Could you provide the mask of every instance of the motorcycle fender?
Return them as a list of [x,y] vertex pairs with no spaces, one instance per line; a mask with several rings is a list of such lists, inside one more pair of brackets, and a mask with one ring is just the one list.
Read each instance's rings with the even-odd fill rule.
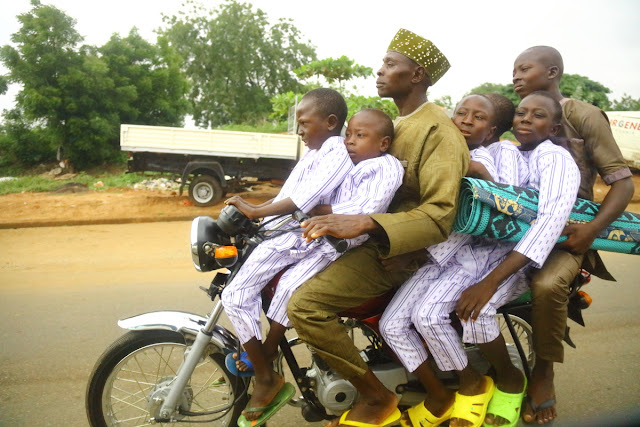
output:
[[[191,313],[175,311],[158,311],[138,315],[118,321],[118,326],[124,329],[135,330],[147,330],[158,329],[174,331],[180,333],[187,339],[193,340],[200,330],[205,326],[207,319],[201,316]],[[221,349],[233,349],[237,347],[237,340],[233,334],[225,328],[219,325],[215,325],[210,339],[212,344]]]

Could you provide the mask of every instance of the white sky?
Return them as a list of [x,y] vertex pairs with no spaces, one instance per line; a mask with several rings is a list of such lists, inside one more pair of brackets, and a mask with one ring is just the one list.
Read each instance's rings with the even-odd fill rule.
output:
[[[455,103],[470,89],[485,82],[510,84],[514,58],[523,50],[533,45],[551,45],[563,54],[566,73],[584,75],[611,88],[610,99],[619,99],[624,93],[640,99],[640,0],[537,0],[533,1],[491,0],[477,1],[459,0],[455,2],[420,0],[363,1],[357,0],[321,0],[313,3],[296,0],[245,0],[264,11],[272,21],[282,17],[293,19],[295,25],[316,48],[319,59],[344,55],[376,71],[388,44],[398,28],[406,28],[431,40],[444,52],[452,65],[451,69],[430,91],[430,100],[449,94]],[[147,40],[155,41],[154,29],[162,25],[161,13],[172,15],[182,9],[180,0],[42,0],[42,3],[55,5],[77,20],[76,30],[85,37],[84,44],[103,45],[114,32],[125,36],[134,25]],[[15,16],[30,10],[29,0],[2,0],[0,19],[0,45],[10,44],[10,35],[20,29]],[[363,95],[376,95],[374,78],[362,83]],[[15,94],[14,90],[0,98],[0,109],[11,107]],[[222,0],[201,0],[205,5],[218,5]]]

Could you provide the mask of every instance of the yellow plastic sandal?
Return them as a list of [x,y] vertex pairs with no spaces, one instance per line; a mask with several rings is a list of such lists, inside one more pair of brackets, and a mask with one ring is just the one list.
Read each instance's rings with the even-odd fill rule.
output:
[[352,420],[346,420],[349,411],[344,412],[340,418],[339,425],[351,426],[358,427],[384,427],[396,422],[400,419],[401,415],[400,410],[396,408],[392,414],[380,424],[373,424]]
[[440,425],[446,420],[450,419],[453,409],[453,405],[450,406],[441,417],[434,416],[424,405],[422,401],[416,405],[408,409],[407,412],[409,418],[411,422],[411,425],[407,424],[404,420],[401,419],[401,427],[435,427]]
[[485,385],[485,390],[482,394],[469,396],[463,395],[456,393],[455,396],[454,407],[452,412],[450,418],[463,419],[473,424],[472,427],[481,427],[484,421],[488,405],[495,390],[495,385],[492,378],[484,375]]

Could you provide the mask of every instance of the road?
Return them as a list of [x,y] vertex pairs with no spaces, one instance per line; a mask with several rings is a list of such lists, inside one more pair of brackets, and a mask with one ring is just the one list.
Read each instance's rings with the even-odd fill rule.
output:
[[[211,275],[196,272],[191,263],[188,247],[190,222],[159,223],[38,228],[0,230],[0,310],[3,326],[0,335],[0,426],[86,426],[84,396],[87,379],[95,361],[108,344],[123,333],[116,325],[117,319],[152,310],[173,309],[205,314],[212,304],[197,287],[208,285]],[[584,289],[593,297],[594,303],[585,313],[586,329],[572,323],[572,336],[579,349],[567,348],[565,363],[557,368],[558,410],[562,417],[554,425],[561,426],[607,414],[626,413],[640,407],[640,294],[637,282],[640,278],[640,263],[637,256],[603,253],[605,260],[618,280],[618,284],[595,280]],[[321,425],[305,424],[297,409],[285,408],[270,425],[281,426]]]

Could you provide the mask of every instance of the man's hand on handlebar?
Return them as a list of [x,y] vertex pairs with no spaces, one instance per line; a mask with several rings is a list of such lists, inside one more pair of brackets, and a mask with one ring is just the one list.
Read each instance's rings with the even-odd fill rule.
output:
[[354,238],[374,230],[378,228],[378,224],[367,215],[353,215],[331,214],[311,218],[302,222],[301,226],[306,229],[303,232],[303,236],[308,242],[321,236],[328,235],[345,239]]

